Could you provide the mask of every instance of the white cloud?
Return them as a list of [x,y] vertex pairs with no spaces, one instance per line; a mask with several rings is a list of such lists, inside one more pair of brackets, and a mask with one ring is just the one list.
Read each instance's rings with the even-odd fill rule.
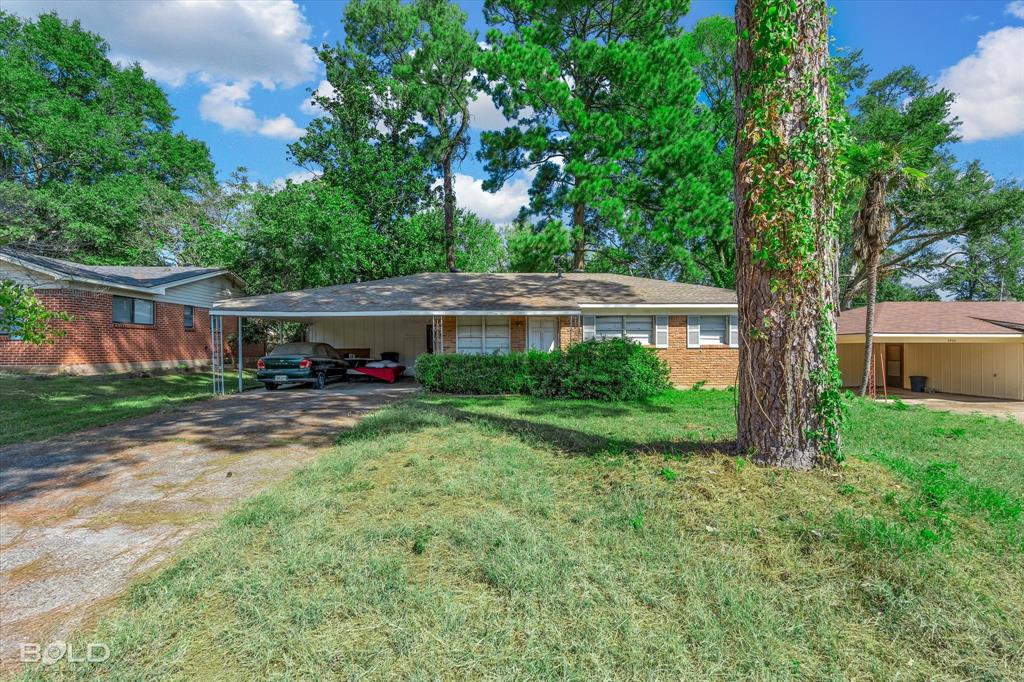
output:
[[297,125],[291,118],[282,114],[274,118],[268,119],[263,121],[259,129],[259,134],[263,136],[278,139],[293,141],[305,134],[305,130]]
[[250,90],[253,84],[247,81],[233,84],[215,84],[201,99],[199,105],[200,116],[205,120],[217,123],[226,131],[260,135],[277,139],[294,140],[304,135],[304,130],[296,125],[294,121],[285,115],[280,115],[274,118],[262,119],[247,104],[250,98]]
[[964,141],[968,142],[1009,136],[1024,132],[1024,58],[1024,27],[1007,27],[985,34],[979,40],[975,53],[942,72],[938,80],[939,85],[955,93],[957,97],[951,112],[964,122],[960,131]]
[[524,177],[516,177],[509,181],[495,194],[484,190],[482,180],[457,172],[454,178],[454,187],[458,206],[473,212],[480,217],[498,224],[508,223],[515,219],[521,207],[528,204],[530,181]]
[[184,85],[191,76],[211,86],[199,105],[202,118],[220,123],[227,131],[254,132],[284,139],[296,139],[301,133],[291,120],[281,116],[262,120],[245,104],[252,82],[270,90],[278,86],[291,87],[313,79],[320,65],[309,42],[311,28],[295,0],[165,0],[161,2],[114,2],[98,0],[3,0],[4,9],[28,18],[54,9],[65,20],[78,19],[86,29],[101,35],[111,46],[111,59],[122,63],[138,61],[148,76],[173,87]]
[[510,122],[496,106],[490,96],[480,91],[470,104],[469,109],[471,120],[471,126],[476,129],[487,130],[500,130],[508,126]]
[[1024,19],[1024,0],[1015,0],[1007,5],[1005,11],[1009,14],[1020,19]]
[[312,97],[318,96],[328,98],[332,98],[335,94],[335,90],[332,84],[326,80],[322,80],[314,90],[312,94],[300,104],[300,111],[308,115],[315,116],[321,116],[324,112],[323,110]]
[[312,171],[304,170],[298,170],[281,177],[276,178],[272,183],[273,189],[280,189],[286,186],[287,180],[295,184],[300,184],[318,178],[320,174]]
[[103,36],[110,44],[114,54],[142,63],[150,75],[172,85],[182,84],[189,74],[203,73],[218,82],[254,80],[269,88],[276,83],[290,87],[311,79],[317,71],[319,61],[308,42],[311,30],[298,4],[291,0],[166,0],[162,2],[112,2],[73,0],[5,0],[4,8],[22,16],[32,16],[54,9],[64,19],[79,19],[84,27]]

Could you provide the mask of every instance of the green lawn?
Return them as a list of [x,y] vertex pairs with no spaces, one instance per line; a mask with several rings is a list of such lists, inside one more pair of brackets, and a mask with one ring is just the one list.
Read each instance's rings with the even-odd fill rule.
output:
[[[143,378],[130,378],[123,376],[74,377],[38,377],[4,374],[0,376],[0,445],[39,440],[147,414],[163,408],[212,397],[210,375],[206,373],[165,375]],[[237,384],[226,378],[226,387],[230,390]]]
[[641,405],[508,399],[415,398],[369,417],[331,453],[297,471],[291,480],[246,502],[172,565],[132,590],[114,612],[80,640],[110,643],[112,660],[94,667],[79,665],[28,673],[113,679],[711,679],[1021,679],[1024,634],[1024,426],[1011,421],[854,401],[845,439],[848,458],[843,467],[804,474],[765,469],[715,451],[734,437],[732,392],[673,392]]

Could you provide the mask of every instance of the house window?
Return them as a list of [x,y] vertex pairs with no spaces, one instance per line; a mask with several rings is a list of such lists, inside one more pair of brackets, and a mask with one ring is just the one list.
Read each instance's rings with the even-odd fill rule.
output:
[[194,310],[193,306],[187,305],[183,305],[183,313],[184,329],[194,329]]
[[653,323],[651,316],[595,316],[595,322],[594,339],[625,338],[644,345],[652,345]]
[[145,325],[154,325],[154,301],[118,296],[113,296],[113,309],[112,318],[114,323],[131,323]]
[[728,317],[720,315],[700,315],[699,342],[701,346],[710,345],[728,345],[729,341],[728,336]]
[[687,348],[699,348],[705,346],[726,346],[732,348],[739,348],[739,328],[737,315],[687,315]]
[[457,320],[457,352],[461,354],[496,354],[509,352],[510,346],[509,321],[507,317],[473,316],[459,316]]

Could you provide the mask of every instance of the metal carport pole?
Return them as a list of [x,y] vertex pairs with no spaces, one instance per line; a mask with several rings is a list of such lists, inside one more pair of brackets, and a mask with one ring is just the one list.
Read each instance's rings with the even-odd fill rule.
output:
[[238,348],[237,352],[238,376],[238,393],[243,393],[243,373],[244,369],[243,346],[243,318],[240,314],[237,318],[237,324]]

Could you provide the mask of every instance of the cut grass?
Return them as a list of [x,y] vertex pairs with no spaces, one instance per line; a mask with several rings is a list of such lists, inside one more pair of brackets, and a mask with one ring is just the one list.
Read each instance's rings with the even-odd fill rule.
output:
[[1024,552],[1021,512],[1024,427],[1015,422],[853,401],[845,439],[848,461],[838,469],[796,473],[762,468],[719,452],[734,435],[732,393],[675,391],[644,404],[619,405],[512,398],[416,398],[368,417],[329,454],[298,470],[291,480],[245,502],[171,567],[134,587],[115,612],[81,640],[108,642],[113,657],[102,665],[69,664],[27,672],[28,677],[135,679],[477,679],[483,678],[650,679],[1019,679],[1024,665]]
[[[106,376],[88,377],[46,377],[0,374],[0,446],[13,443],[36,441],[151,413],[161,409],[212,397],[211,381],[208,373],[174,374],[149,377]],[[251,379],[246,386],[256,385]]]

